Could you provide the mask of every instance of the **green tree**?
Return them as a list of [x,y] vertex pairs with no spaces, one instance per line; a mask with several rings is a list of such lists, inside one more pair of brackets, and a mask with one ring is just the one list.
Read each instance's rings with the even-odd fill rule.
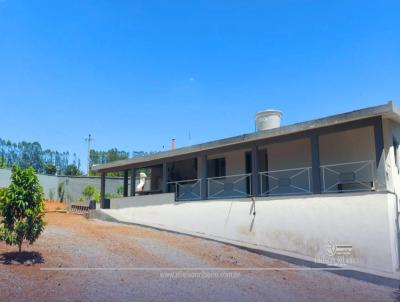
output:
[[82,174],[78,167],[76,165],[72,164],[69,165],[65,167],[67,168],[64,169],[62,174],[66,175],[67,176],[78,176]]
[[55,175],[57,171],[57,169],[55,165],[50,163],[48,164],[46,164],[44,170],[45,168],[45,174],[50,175]]
[[22,243],[26,240],[32,245],[40,235],[44,229],[45,223],[43,219],[44,213],[43,190],[33,168],[22,169],[18,166],[14,166],[12,170],[11,183],[9,187],[0,192],[0,214],[1,218],[0,229],[0,240],[5,242],[10,245],[18,245],[18,251],[21,252]]

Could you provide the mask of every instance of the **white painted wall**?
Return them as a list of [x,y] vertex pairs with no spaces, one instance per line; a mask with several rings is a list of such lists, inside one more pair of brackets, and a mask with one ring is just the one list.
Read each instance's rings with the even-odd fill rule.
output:
[[400,150],[395,150],[393,143],[393,139],[397,139],[400,144],[400,124],[390,120],[384,118],[383,123],[384,140],[385,152],[385,165],[386,175],[387,189],[395,194],[396,201],[393,205],[390,216],[388,218],[391,225],[391,232],[392,238],[391,243],[394,250],[396,250],[396,255],[393,256],[393,261],[397,262],[397,266],[399,266],[399,241],[398,243],[400,225],[399,222],[399,215],[400,177],[400,168],[396,165],[395,156],[395,152],[397,152],[398,159],[400,162]]
[[256,216],[251,215],[252,201],[247,199],[203,201],[174,203],[172,194],[136,197],[111,202],[111,207],[120,206],[123,201],[129,208],[105,210],[100,211],[120,221],[147,225],[170,230],[212,238],[245,246],[249,246],[312,261],[327,257],[326,249],[329,241],[339,244],[351,244],[353,248],[353,268],[381,275],[393,276],[397,270],[396,252],[392,243],[394,239],[393,229],[395,205],[394,195],[387,193],[320,195],[279,198],[258,198],[256,202]]
[[166,204],[166,203],[173,204],[175,200],[175,193],[165,193],[161,194],[143,195],[134,197],[118,198],[112,199],[110,203],[110,209],[124,209],[134,207],[139,204],[143,206],[147,205],[154,206]]

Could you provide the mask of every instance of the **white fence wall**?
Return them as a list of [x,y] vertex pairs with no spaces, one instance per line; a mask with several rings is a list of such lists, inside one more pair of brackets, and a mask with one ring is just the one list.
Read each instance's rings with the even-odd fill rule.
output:
[[[40,183],[43,188],[46,200],[52,198],[58,201],[59,197],[57,193],[59,184],[63,182],[64,184],[64,200],[70,202],[77,201],[82,196],[82,192],[84,187],[89,184],[95,187],[100,191],[100,177],[76,177],[56,176],[42,175],[38,174],[38,176]],[[106,192],[113,193],[117,193],[117,188],[123,185],[123,178],[106,178]],[[0,187],[6,187],[10,184],[11,170],[7,169],[0,169]]]
[[215,239],[295,257],[311,261],[332,261],[328,254],[329,243],[352,245],[352,251],[349,266],[359,270],[386,276],[394,276],[399,265],[396,246],[397,240],[395,219],[396,209],[394,194],[386,193],[351,193],[341,194],[270,198],[258,198],[255,204],[257,215],[253,216],[252,201],[248,199],[202,201],[190,202],[174,202],[172,195],[154,195],[111,200],[111,207],[120,209],[98,210],[93,215],[106,214],[119,221],[141,224]]

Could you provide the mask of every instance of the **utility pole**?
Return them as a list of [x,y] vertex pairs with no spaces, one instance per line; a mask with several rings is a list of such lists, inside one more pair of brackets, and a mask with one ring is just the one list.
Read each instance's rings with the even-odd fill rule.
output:
[[93,141],[94,140],[91,135],[90,133],[88,136],[88,137],[85,138],[85,142],[86,141],[88,145],[87,154],[87,176],[89,176],[90,166],[90,147],[91,141]]

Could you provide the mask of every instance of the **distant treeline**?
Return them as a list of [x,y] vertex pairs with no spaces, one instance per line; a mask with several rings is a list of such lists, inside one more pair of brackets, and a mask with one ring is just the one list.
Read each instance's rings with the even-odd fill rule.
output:
[[[16,143],[6,140],[0,138],[0,168],[10,168],[14,165],[18,165],[22,168],[33,167],[37,173],[55,175],[53,174],[64,175],[81,175],[81,161],[74,152],[71,157],[70,151],[62,152],[46,149],[42,149],[41,144],[37,142],[28,142],[24,141]],[[107,151],[90,150],[90,167],[94,164],[103,164],[119,160],[152,154],[157,152],[132,151],[131,153],[125,151],[121,151],[116,148],[113,148]],[[116,176],[121,174],[119,173],[113,173]],[[91,175],[95,175],[91,170]]]
[[14,165],[18,165],[22,168],[32,167],[39,173],[53,174],[57,173],[62,174],[68,171],[68,166],[72,165],[76,166],[78,171],[80,170],[80,161],[74,152],[72,157],[74,161],[70,162],[70,152],[60,152],[48,149],[42,149],[40,143],[36,142],[28,142],[24,141],[17,143],[12,142],[9,140],[0,139],[0,167],[4,168],[13,166]]
[[[90,164],[91,168],[94,164],[104,164],[116,161],[121,160],[143,156],[153,154],[158,152],[133,151],[130,153],[126,151],[122,151],[117,149],[118,148],[113,148],[106,151],[104,151],[90,150]],[[109,176],[121,176],[122,174],[121,172],[118,172],[114,173],[108,173]],[[92,171],[91,171],[90,175],[95,175],[97,174]]]

